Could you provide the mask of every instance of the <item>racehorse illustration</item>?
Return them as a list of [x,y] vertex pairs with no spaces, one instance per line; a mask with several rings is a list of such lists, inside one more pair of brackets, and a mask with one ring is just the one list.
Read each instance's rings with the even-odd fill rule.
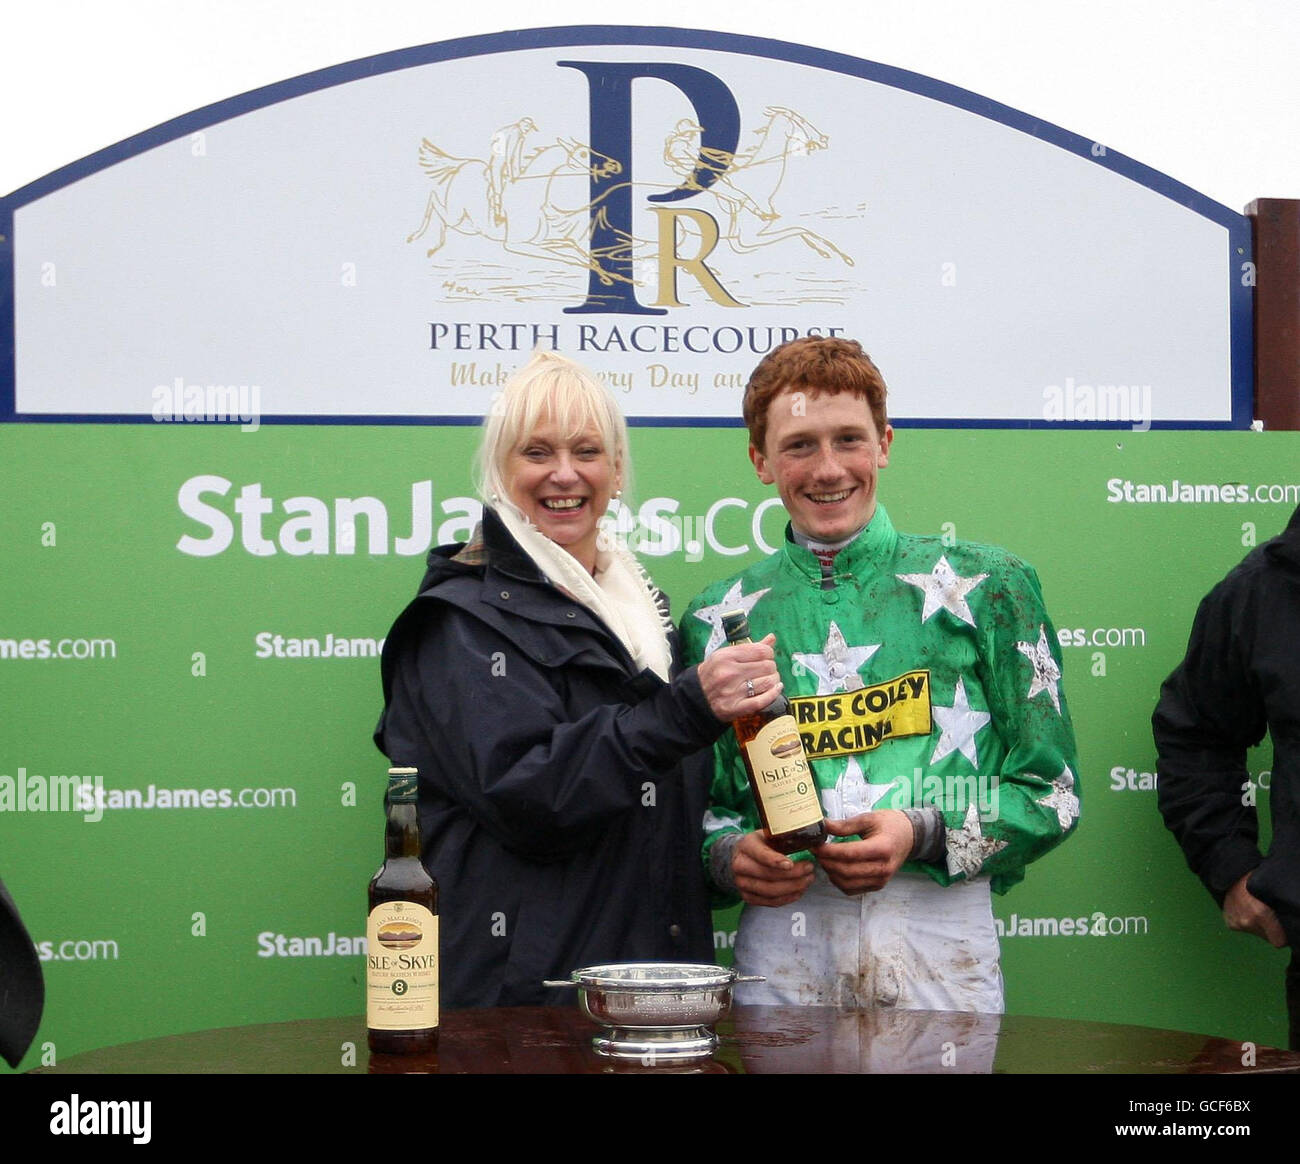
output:
[[[512,253],[554,261],[595,272],[605,286],[627,278],[605,268],[590,247],[592,207],[589,182],[622,173],[623,163],[573,139],[558,139],[528,155],[499,187],[490,183],[488,161],[451,156],[426,138],[420,143],[419,162],[433,183],[421,225],[407,238],[408,244],[436,229],[435,240],[425,253],[431,257],[445,244],[448,229],[469,236],[479,235],[497,242]],[[499,213],[493,202],[499,197]]]
[[757,132],[758,141],[750,149],[731,155],[708,149],[701,151],[710,168],[725,172],[723,177],[706,188],[701,197],[711,196],[721,209],[724,222],[720,224],[720,236],[736,253],[748,253],[788,239],[798,239],[825,259],[835,256],[852,267],[854,260],[820,234],[799,226],[777,227],[781,215],[773,202],[782,184],[789,159],[829,147],[829,139],[801,115],[785,107],[769,106],[763,111],[768,120]]

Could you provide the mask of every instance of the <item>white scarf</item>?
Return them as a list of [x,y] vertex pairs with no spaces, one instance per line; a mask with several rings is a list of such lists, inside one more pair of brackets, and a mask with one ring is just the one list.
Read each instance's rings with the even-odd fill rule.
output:
[[607,539],[599,539],[594,577],[571,554],[541,533],[511,502],[501,501],[495,509],[511,535],[549,581],[598,616],[621,641],[639,668],[649,668],[667,683],[670,674],[671,658],[666,632],[672,626],[654,601],[650,580],[636,558],[615,539],[611,548],[602,548]]

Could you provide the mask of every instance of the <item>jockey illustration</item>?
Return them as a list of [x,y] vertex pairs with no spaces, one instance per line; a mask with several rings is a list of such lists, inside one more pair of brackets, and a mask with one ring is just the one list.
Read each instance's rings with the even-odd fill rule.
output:
[[525,168],[524,147],[526,135],[537,130],[535,122],[529,117],[525,117],[498,130],[491,137],[490,159],[487,168],[489,206],[495,222],[501,225],[505,220],[502,197],[506,183],[517,181]]
[[[697,191],[709,188],[724,202],[738,203],[764,221],[770,221],[780,216],[773,212],[762,210],[750,196],[730,182],[727,176],[728,172],[746,164],[747,159],[723,150],[701,147],[702,126],[690,118],[682,118],[664,142],[663,160],[677,177],[682,187]],[[715,175],[708,187],[701,184],[698,176],[702,171]]]

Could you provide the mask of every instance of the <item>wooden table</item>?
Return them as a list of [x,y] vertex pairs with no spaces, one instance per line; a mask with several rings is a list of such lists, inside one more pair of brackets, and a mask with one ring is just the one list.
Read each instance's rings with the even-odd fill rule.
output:
[[319,1019],[202,1031],[103,1048],[69,1057],[41,1074],[384,1074],[388,1073],[493,1074],[693,1073],[750,1074],[787,1073],[1081,1074],[1300,1074],[1300,1054],[1188,1033],[1076,1020],[909,1011],[740,1006],[717,1028],[723,1042],[712,1058],[692,1065],[621,1063],[598,1057],[589,1047],[596,1026],[575,1008],[508,1008],[444,1012],[438,1051],[428,1057],[370,1056],[362,1017]]

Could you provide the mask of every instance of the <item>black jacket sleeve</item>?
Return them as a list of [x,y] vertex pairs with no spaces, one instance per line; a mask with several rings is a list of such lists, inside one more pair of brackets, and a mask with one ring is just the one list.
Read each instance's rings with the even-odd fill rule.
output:
[[1166,824],[1181,845],[1189,865],[1220,904],[1230,887],[1261,864],[1256,808],[1248,791],[1246,749],[1260,742],[1267,729],[1264,697],[1249,662],[1258,624],[1254,591],[1229,578],[1203,599],[1194,622],[1186,657],[1163,685],[1152,723],[1158,754],[1158,803]]
[[459,609],[433,602],[419,626],[406,636],[388,675],[388,703],[377,741],[394,763],[417,766],[439,795],[455,803],[506,848],[532,860],[559,860],[593,843],[613,818],[641,807],[647,783],[663,778],[684,756],[710,745],[725,727],[710,712],[694,668],[667,683],[645,676],[633,680],[608,659],[609,694],[576,716],[572,713],[574,676],[563,666],[546,666],[502,634]]

